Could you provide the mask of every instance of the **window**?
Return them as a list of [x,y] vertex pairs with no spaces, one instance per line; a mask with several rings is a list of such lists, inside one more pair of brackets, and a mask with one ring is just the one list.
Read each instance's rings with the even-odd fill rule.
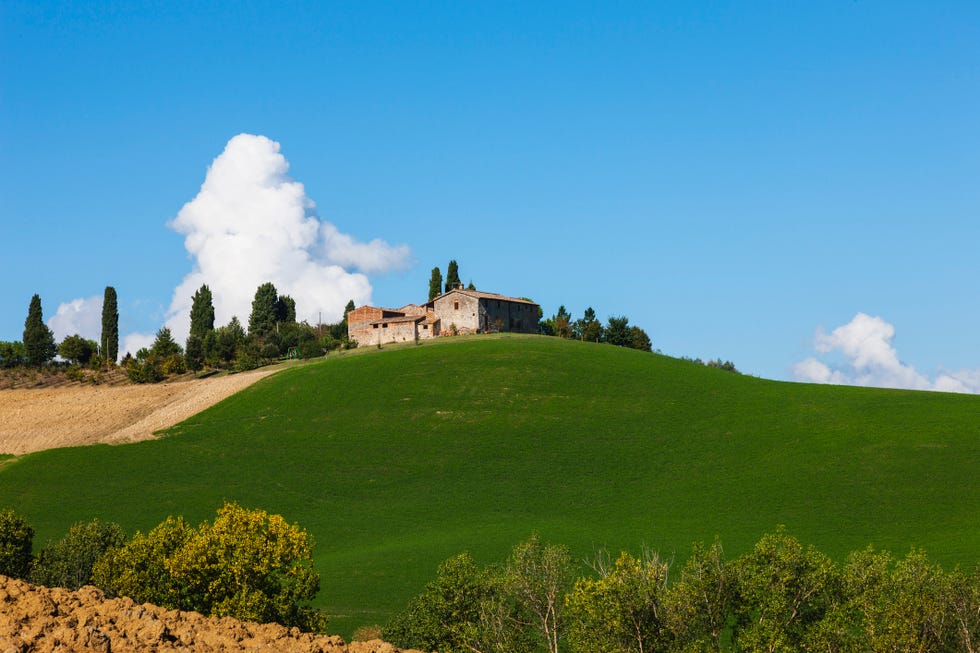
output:
[[378,325],[373,323],[372,328],[377,329],[378,327]]
[[459,303],[458,301],[454,301],[453,308],[458,311],[459,309]]
[[382,326],[382,328],[388,328],[388,324],[386,323],[385,322]]

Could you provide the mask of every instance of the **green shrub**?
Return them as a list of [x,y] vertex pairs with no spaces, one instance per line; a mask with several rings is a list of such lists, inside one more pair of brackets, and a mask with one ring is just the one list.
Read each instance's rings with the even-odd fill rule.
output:
[[79,522],[71,527],[68,534],[60,540],[45,547],[36,558],[30,576],[32,582],[52,587],[62,587],[74,590],[91,583],[93,565],[108,549],[122,546],[125,541],[125,533],[119,525],[111,522],[101,522],[96,519],[88,523]]
[[0,574],[19,579],[27,579],[29,575],[32,561],[32,545],[34,530],[23,517],[8,509],[0,510]]
[[93,581],[111,595],[126,595],[138,602],[152,602],[171,608],[196,611],[212,616],[232,616],[247,621],[274,622],[314,631],[323,631],[328,623],[324,614],[300,603],[314,598],[319,589],[319,576],[312,565],[313,538],[296,525],[288,525],[280,515],[270,515],[260,510],[247,510],[233,503],[225,503],[212,523],[202,522],[195,530],[181,518],[170,517],[147,534],[137,533],[130,542],[117,549],[111,549],[94,565]]

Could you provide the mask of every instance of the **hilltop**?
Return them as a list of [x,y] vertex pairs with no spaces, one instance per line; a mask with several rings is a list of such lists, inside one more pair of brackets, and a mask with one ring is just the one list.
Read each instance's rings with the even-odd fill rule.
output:
[[483,564],[503,559],[513,545],[537,531],[545,541],[566,543],[580,560],[601,548],[634,550],[646,545],[681,563],[694,542],[720,538],[730,555],[740,555],[778,524],[837,559],[870,544],[902,554],[917,545],[944,565],[973,564],[980,553],[975,517],[980,511],[980,483],[975,472],[980,455],[980,398],[974,396],[772,382],[631,349],[541,337],[476,336],[368,351],[286,370],[265,379],[167,431],[164,438],[117,447],[93,446],[28,454],[0,468],[0,494],[36,527],[38,543],[61,536],[72,522],[96,517],[145,531],[170,514],[183,514],[191,523],[207,518],[224,499],[282,514],[316,536],[314,558],[323,582],[319,602],[340,630],[384,621],[431,578],[439,562],[465,549]]

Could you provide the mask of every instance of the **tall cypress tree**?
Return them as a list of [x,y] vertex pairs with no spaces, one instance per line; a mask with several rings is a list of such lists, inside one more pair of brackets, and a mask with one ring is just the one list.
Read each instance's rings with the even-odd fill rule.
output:
[[38,367],[50,361],[56,355],[56,347],[53,332],[43,323],[43,317],[40,296],[36,293],[32,298],[25,324],[25,329],[23,333],[23,339],[28,365]]
[[108,285],[105,289],[102,312],[102,331],[101,340],[102,354],[105,359],[114,363],[118,356],[118,320],[117,295],[114,287]]
[[213,303],[213,297],[209,287],[205,284],[193,295],[192,306],[190,314],[190,336],[195,336],[203,342],[208,333],[214,330],[215,313]]
[[442,292],[442,277],[440,269],[435,266],[432,270],[429,283],[428,301],[432,300]]
[[261,338],[275,329],[278,315],[278,293],[273,283],[267,282],[257,288],[252,304],[252,311],[249,318],[248,332]]
[[458,271],[458,265],[455,260],[451,260],[448,265],[445,287],[446,292],[456,289],[461,285],[461,280]]

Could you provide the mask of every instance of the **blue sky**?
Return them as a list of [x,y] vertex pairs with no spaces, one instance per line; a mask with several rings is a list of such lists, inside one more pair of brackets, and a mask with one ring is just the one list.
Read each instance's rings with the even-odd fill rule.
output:
[[[11,1],[0,5],[0,262],[0,340],[20,340],[30,297],[39,292],[48,318],[64,307],[56,330],[91,328],[85,314],[109,284],[119,293],[122,333],[136,343],[179,317],[178,287],[222,276],[246,281],[258,269],[280,277],[279,290],[297,297],[301,320],[336,311],[337,296],[354,288],[377,306],[424,300],[430,269],[456,258],[463,278],[484,290],[533,297],[550,316],[563,303],[576,318],[591,305],[601,318],[625,314],[667,355],[730,359],[744,372],[771,378],[980,391],[980,119],[980,3],[830,2],[593,3],[439,2],[60,3]],[[240,205],[209,202],[208,197],[260,198],[243,176],[202,191],[209,168],[224,155],[231,171],[245,158],[284,193],[298,182],[306,213],[280,227],[278,203],[251,218],[257,230],[234,224]],[[204,259],[184,246],[187,235],[240,230],[258,243],[303,231],[311,218],[333,230],[279,251],[281,260],[263,260],[263,251]],[[239,133],[268,138],[243,141],[228,145]]]

